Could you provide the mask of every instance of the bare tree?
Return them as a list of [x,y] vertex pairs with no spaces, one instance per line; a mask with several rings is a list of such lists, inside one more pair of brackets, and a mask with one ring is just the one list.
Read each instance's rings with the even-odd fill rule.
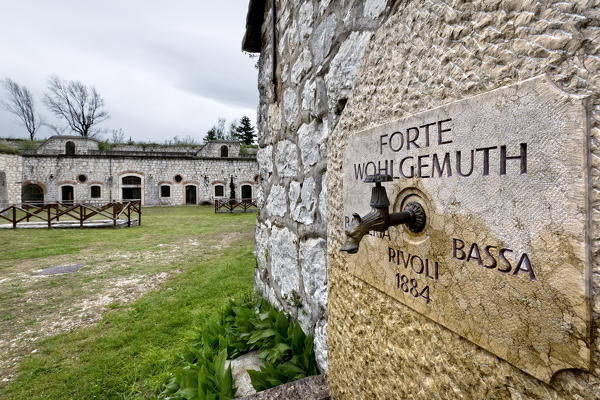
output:
[[3,81],[3,83],[8,93],[8,100],[0,102],[0,107],[18,117],[18,119],[22,122],[29,133],[30,140],[34,140],[36,132],[43,123],[39,114],[35,113],[33,97],[30,91],[25,87],[20,85],[11,79],[8,78]]
[[111,132],[111,139],[109,139],[109,142],[113,144],[120,144],[125,143],[125,134],[123,130],[124,129],[118,128],[120,129],[113,129]]
[[70,130],[71,129],[67,126],[63,126],[49,123],[44,123],[47,127],[57,135],[63,135],[67,134]]
[[53,76],[49,78],[48,91],[44,97],[44,102],[51,112],[60,118],[64,119],[72,131],[76,132],[84,137],[92,136],[99,130],[94,126],[110,118],[109,114],[104,109],[104,99],[101,97],[93,86],[87,86],[78,81],[64,81],[57,76]]

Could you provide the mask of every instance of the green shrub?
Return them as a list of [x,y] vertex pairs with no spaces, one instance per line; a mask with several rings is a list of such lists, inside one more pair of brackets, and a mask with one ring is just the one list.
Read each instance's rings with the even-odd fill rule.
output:
[[18,154],[19,152],[17,149],[11,146],[6,143],[2,142],[0,142],[0,153],[9,154]]
[[284,313],[276,310],[265,300],[248,296],[231,302],[219,313],[219,317],[206,322],[191,341],[182,359],[184,366],[173,375],[160,397],[171,400],[212,399],[218,400],[234,398],[235,392],[230,367],[225,368],[225,358],[233,359],[250,351],[257,350],[259,356],[265,365],[258,371],[248,371],[253,387],[259,391],[308,376],[317,374],[313,343],[313,337],[304,333],[299,324]]
[[98,147],[100,151],[104,152],[108,152],[112,150],[112,144],[107,141],[102,141],[98,143]]

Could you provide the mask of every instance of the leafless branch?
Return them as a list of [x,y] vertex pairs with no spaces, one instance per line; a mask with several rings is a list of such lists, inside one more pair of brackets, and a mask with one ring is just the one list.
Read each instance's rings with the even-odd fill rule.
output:
[[11,79],[8,78],[3,81],[3,83],[8,93],[8,100],[0,102],[0,107],[16,116],[22,122],[29,133],[30,139],[33,140],[38,129],[43,123],[39,114],[35,113],[33,97],[30,91],[25,87],[20,85]]
[[51,112],[60,118],[64,119],[71,130],[85,137],[91,137],[97,134],[98,129],[94,126],[110,118],[109,114],[103,109],[105,100],[101,97],[93,86],[87,86],[78,81],[65,81],[56,76],[49,77],[48,90],[44,97],[44,102]]

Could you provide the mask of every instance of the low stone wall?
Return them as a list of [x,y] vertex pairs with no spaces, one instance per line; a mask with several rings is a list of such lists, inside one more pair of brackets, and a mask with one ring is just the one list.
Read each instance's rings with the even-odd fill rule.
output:
[[11,204],[20,202],[21,192],[22,166],[21,162],[22,160],[21,156],[17,155],[5,154],[0,153],[0,204]]

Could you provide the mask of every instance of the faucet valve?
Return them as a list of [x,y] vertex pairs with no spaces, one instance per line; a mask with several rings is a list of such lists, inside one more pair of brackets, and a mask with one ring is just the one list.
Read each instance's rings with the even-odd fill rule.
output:
[[351,224],[347,227],[345,231],[347,238],[341,250],[353,254],[357,252],[363,236],[370,231],[376,231],[383,232],[391,226],[396,226],[401,224],[405,224],[411,232],[417,233],[422,231],[425,227],[426,223],[426,216],[425,211],[419,203],[415,202],[408,202],[400,213],[389,213],[389,207],[390,203],[385,188],[380,184],[383,182],[388,182],[393,180],[392,176],[383,174],[367,175],[364,183],[375,183],[371,193],[370,205],[373,210],[363,217],[356,213],[353,213],[353,219]]

